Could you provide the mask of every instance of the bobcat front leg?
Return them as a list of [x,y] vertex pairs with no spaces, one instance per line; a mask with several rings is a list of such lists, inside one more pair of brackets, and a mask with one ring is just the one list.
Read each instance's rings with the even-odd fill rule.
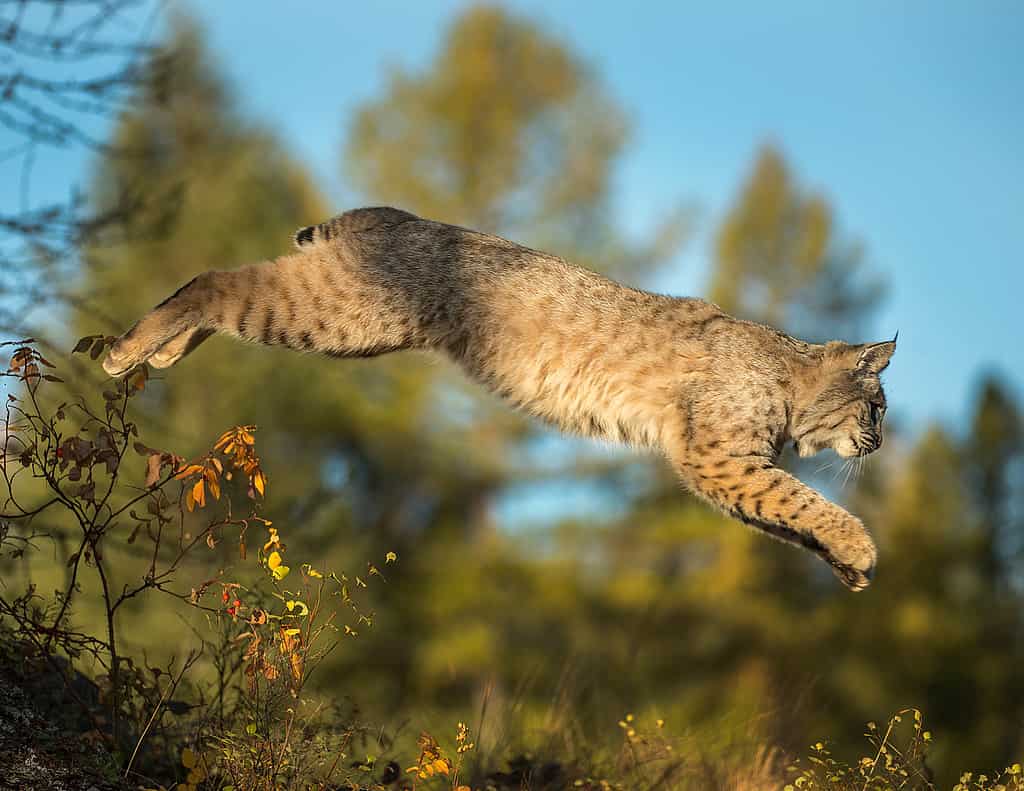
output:
[[842,582],[851,590],[860,591],[869,585],[876,565],[877,551],[869,534],[861,521],[788,473],[775,467],[766,458],[755,456],[738,456],[694,463],[676,462],[685,483],[697,493],[740,520],[788,542],[806,547],[828,562]]

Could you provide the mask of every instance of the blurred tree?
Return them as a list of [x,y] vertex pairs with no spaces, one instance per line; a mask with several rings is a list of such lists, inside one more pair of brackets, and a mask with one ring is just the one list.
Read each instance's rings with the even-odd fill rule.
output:
[[[1024,554],[1024,425],[1020,406],[1004,382],[991,373],[981,380],[968,435],[963,448],[967,482],[977,518],[977,548],[973,554],[989,599],[984,606],[982,643],[988,645],[1002,645],[1006,663],[998,663],[1006,677],[991,693],[997,710],[1008,710],[1011,721],[1024,722],[1024,682],[1014,666],[1024,661],[1024,582],[1020,562]],[[992,738],[999,749],[992,752],[997,756],[1024,749],[1024,733],[992,727]],[[987,668],[990,677],[997,668]]]
[[[1013,567],[1010,562],[1022,548],[1020,497],[1022,493],[1020,464],[1024,453],[1024,426],[1018,407],[1004,385],[993,375],[982,380],[965,451],[982,527],[986,571],[995,579],[1008,583],[1007,574]],[[1016,510],[1013,500],[1017,497]]]
[[565,44],[547,35],[538,25],[491,4],[470,6],[450,27],[438,55],[424,73],[414,75],[398,70],[391,75],[386,95],[363,106],[353,118],[346,151],[347,170],[368,199],[398,205],[427,217],[501,235],[553,251],[594,268],[636,278],[674,252],[685,226],[683,212],[677,209],[652,235],[652,243],[632,246],[624,241],[612,216],[610,184],[613,167],[627,137],[623,112],[605,93],[594,75]]
[[832,209],[822,195],[805,192],[796,185],[779,150],[765,145],[757,155],[750,177],[718,233],[709,298],[736,315],[776,326],[807,340],[820,341],[836,338],[856,341],[883,291],[879,278],[865,272],[860,245],[837,240]]

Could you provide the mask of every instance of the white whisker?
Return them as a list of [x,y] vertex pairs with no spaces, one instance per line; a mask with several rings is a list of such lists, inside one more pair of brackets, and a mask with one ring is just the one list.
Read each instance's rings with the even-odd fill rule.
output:
[[845,475],[844,474],[843,486],[845,489],[856,469],[857,458],[855,457],[846,461],[844,465]]

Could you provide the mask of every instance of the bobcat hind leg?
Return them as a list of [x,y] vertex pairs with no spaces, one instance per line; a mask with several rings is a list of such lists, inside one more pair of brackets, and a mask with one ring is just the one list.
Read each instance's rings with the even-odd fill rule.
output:
[[195,285],[199,278],[195,278],[149,312],[115,342],[103,362],[104,371],[113,376],[121,376],[136,366],[145,362],[155,355],[160,354],[159,360],[169,366],[201,342],[206,337],[199,337],[201,314],[193,294],[196,290]]

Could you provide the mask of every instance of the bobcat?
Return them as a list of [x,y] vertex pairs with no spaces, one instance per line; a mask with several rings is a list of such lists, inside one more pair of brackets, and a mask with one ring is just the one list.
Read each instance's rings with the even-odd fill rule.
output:
[[785,444],[791,440],[802,457],[830,447],[843,457],[864,456],[880,447],[886,402],[879,378],[895,350],[896,340],[864,345],[806,343],[766,326],[733,318],[706,300],[665,296],[629,288],[566,261],[494,236],[424,219],[395,208],[356,209],[295,233],[296,253],[269,262],[201,274],[154,308],[112,346],[103,364],[108,373],[119,377],[144,361],[158,368],[171,366],[213,333],[337,357],[369,357],[406,349],[432,349],[451,357],[473,378],[518,407],[567,431],[662,451],[686,487],[730,515],[783,540],[806,547],[824,559],[848,588],[862,591],[872,579],[877,553],[870,535],[858,519],[774,465]]

